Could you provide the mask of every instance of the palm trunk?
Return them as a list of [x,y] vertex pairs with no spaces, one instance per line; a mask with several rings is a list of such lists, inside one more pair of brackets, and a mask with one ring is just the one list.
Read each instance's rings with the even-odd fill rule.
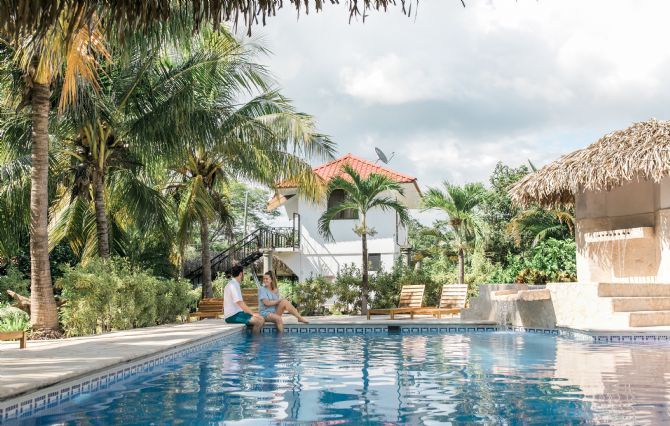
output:
[[93,172],[94,205],[95,206],[96,226],[98,246],[98,253],[101,258],[106,259],[110,258],[109,239],[108,222],[106,214],[106,206],[104,190],[103,172],[96,167]]
[[202,253],[201,251],[202,274],[202,298],[209,298],[213,297],[212,283],[211,278],[211,262],[209,246],[208,224],[206,219],[201,218],[200,223],[200,230]]
[[458,283],[463,285],[464,281],[464,250],[459,248],[458,253],[458,257],[459,279]]
[[362,273],[362,284],[361,307],[361,315],[367,315],[368,309],[368,293],[369,289],[368,258],[367,237],[367,233],[365,216],[363,215],[362,221],[363,223],[363,231],[361,236],[362,244],[362,254],[363,258]]
[[48,243],[48,116],[50,108],[50,89],[48,84],[34,83],[32,97],[32,146],[31,159],[32,163],[30,208],[31,212],[30,231],[31,294],[31,325],[34,330],[58,330],[58,320],[57,309],[53,291],[50,269]]

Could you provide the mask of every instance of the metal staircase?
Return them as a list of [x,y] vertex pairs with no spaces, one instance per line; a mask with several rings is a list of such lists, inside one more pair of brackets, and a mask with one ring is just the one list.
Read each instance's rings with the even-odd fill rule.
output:
[[[282,227],[260,228],[242,238],[226,249],[216,255],[211,260],[212,280],[220,273],[228,274],[234,265],[239,265],[243,267],[250,265],[263,256],[263,250],[279,248],[290,248],[294,250],[300,247],[300,235],[299,228],[295,227]],[[202,265],[186,273],[185,277],[190,280],[193,286],[196,287],[201,284],[202,276]]]

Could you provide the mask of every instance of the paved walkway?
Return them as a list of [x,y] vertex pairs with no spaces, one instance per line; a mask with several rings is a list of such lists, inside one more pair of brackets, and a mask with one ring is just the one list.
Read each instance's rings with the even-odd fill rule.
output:
[[[18,342],[1,342],[0,347],[0,401],[63,381],[92,373],[114,365],[150,355],[221,333],[238,331],[242,326],[226,324],[223,320],[206,320],[197,322],[146,328],[92,336],[46,341],[28,341],[28,349],[18,350]],[[308,317],[311,325],[379,325],[494,324],[493,322],[467,321],[457,319],[439,319],[417,316],[414,320],[404,319],[390,321],[387,316],[377,316],[368,321],[365,317],[359,316]],[[284,316],[285,324],[295,324],[296,320],[292,317]]]
[[227,324],[221,320],[209,320],[197,322],[139,329],[93,336],[46,341],[28,341],[28,347],[22,350],[18,349],[18,342],[9,342],[0,347],[0,401],[15,395],[42,388],[65,380],[75,378],[117,364],[149,355],[228,331],[233,332],[243,326]]

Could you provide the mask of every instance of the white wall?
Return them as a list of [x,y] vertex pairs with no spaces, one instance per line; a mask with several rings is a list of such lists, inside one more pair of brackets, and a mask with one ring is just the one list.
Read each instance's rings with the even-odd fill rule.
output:
[[[648,181],[627,183],[609,191],[587,191],[576,196],[576,231],[578,280],[581,282],[670,283],[670,179],[666,178],[659,184]],[[643,238],[597,242],[587,242],[585,237],[587,233],[636,227],[654,227],[653,235]]]
[[[353,229],[360,224],[360,220],[335,220],[331,222],[331,230],[334,241],[328,241],[318,232],[318,220],[326,209],[326,202],[316,204],[294,196],[283,205],[283,212],[289,220],[295,212],[300,214],[301,248],[299,252],[276,252],[275,256],[279,257],[301,280],[314,276],[321,275],[334,278],[343,266],[353,264],[360,268],[362,264],[362,247],[360,237],[354,233]],[[367,221],[368,226],[374,228],[376,234],[368,239],[368,253],[380,253],[383,269],[390,269],[399,255],[400,246],[407,243],[407,231],[401,224],[397,224],[395,211],[384,211],[380,209],[374,209],[368,212]]]

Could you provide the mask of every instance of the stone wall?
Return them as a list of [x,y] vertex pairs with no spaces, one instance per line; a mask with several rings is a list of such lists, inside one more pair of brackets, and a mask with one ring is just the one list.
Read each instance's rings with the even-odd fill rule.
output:
[[[550,283],[545,286],[520,284],[483,284],[479,286],[479,297],[470,300],[469,308],[462,312],[461,318],[469,320],[485,320],[494,321],[508,325],[530,328],[544,328],[565,327],[583,329],[619,329],[628,327],[628,315],[620,312],[613,312],[611,299],[598,297],[598,283]],[[514,299],[513,295],[495,296],[495,292],[516,290],[521,291],[547,289],[551,296],[551,300],[509,300]]]

